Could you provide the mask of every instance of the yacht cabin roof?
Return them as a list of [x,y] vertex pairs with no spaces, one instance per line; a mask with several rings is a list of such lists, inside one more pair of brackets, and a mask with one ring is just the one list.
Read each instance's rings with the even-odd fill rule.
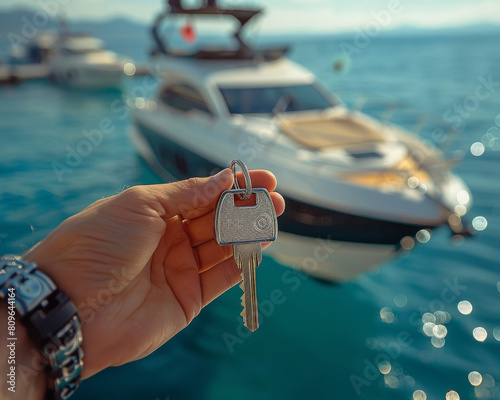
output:
[[198,82],[200,85],[213,84],[222,87],[254,87],[277,86],[309,84],[314,82],[315,78],[313,74],[300,66],[289,60],[282,58],[272,61],[246,60],[197,60],[160,56],[159,60],[157,60],[159,69],[165,74],[174,74],[178,77],[184,77],[189,80]]

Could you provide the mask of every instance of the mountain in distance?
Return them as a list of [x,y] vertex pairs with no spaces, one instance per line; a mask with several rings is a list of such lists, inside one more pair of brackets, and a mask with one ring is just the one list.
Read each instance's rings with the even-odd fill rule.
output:
[[454,27],[425,29],[417,27],[405,26],[399,27],[386,32],[396,36],[432,36],[443,35],[450,36],[454,35],[458,36],[471,35],[483,35],[490,34],[500,36],[500,25],[489,23],[484,23],[482,24],[470,24],[472,25]]
[[[148,25],[136,22],[123,18],[117,17],[104,21],[91,21],[81,20],[69,21],[69,30],[76,32],[85,32],[90,33],[96,36],[122,36],[148,35]],[[10,32],[18,35],[22,35],[23,25],[26,25],[26,20],[33,25],[33,19],[34,11],[27,9],[19,9],[11,11],[0,11],[0,39],[5,40]],[[53,18],[47,21],[44,25],[39,27],[35,25],[35,29],[42,30],[58,30],[58,20]]]
[[[103,40],[108,47],[120,53],[141,61],[147,58],[147,53],[151,47],[151,39],[148,25],[140,23],[124,18],[117,17],[109,20],[102,21],[72,20],[68,22],[68,28],[70,32],[81,33],[87,33]],[[10,11],[0,11],[0,61],[8,59],[8,55],[13,44],[24,44],[28,39],[32,39],[33,32],[37,34],[47,31],[57,32],[59,25],[57,19],[53,18],[45,22],[42,27],[41,23],[37,26],[33,24],[34,10],[26,9],[18,9]]]
[[[105,21],[69,20],[69,30],[75,32],[87,32],[106,41],[115,38],[132,38],[136,42],[151,43],[149,28],[149,24],[134,21],[121,17],[117,17]],[[500,36],[500,25],[488,24],[477,24],[469,26],[434,29],[426,29],[405,26],[382,32],[379,36],[390,37],[395,37],[457,35],[483,35],[488,34]],[[8,34],[12,33],[22,36],[22,28],[26,20],[32,22],[35,10],[25,9],[6,11],[0,11],[0,42],[8,43]],[[299,33],[294,32],[284,33],[275,34],[260,34],[257,42],[279,41],[289,43],[303,39],[309,39],[317,37],[347,37],[353,35],[357,32],[351,32]],[[57,19],[52,19],[38,30],[57,30],[58,24]]]

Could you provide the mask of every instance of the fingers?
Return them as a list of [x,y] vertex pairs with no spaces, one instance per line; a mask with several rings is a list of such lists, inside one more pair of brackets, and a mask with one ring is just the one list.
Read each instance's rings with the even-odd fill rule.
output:
[[[232,246],[220,246],[215,242],[214,209],[222,191],[229,189],[233,183],[232,171],[225,169],[215,176],[208,178],[196,178],[165,185],[154,185],[145,187],[148,192],[161,206],[157,208],[161,217],[165,220],[179,214],[183,220],[184,229],[190,239],[198,264],[199,272],[203,273],[232,257]],[[270,192],[276,188],[276,177],[268,171],[262,170],[249,171],[253,187],[264,187]],[[277,215],[281,215],[285,207],[284,199],[279,193],[270,193]],[[240,187],[245,187],[242,173],[238,173],[237,178],[240,183]]]
[[229,258],[233,256],[233,249],[231,245],[219,245],[215,240],[211,240],[193,248],[197,256],[198,266],[199,272],[203,272],[211,268]]
[[[233,258],[231,257],[219,263],[212,268],[205,271],[200,274],[200,278],[202,294],[203,307],[239,282],[241,281],[241,274]],[[270,243],[268,242],[263,244],[263,248],[267,247]]]
[[184,228],[190,238],[193,247],[209,241],[214,239],[215,225],[215,211],[211,211],[206,214],[194,219],[186,220],[184,222]]
[[[266,188],[269,192],[273,191],[276,187],[277,183],[276,177],[270,171],[264,170],[251,170],[250,173],[251,183],[253,188]],[[237,172],[237,178],[240,188],[245,188],[245,182],[244,177],[242,172]]]
[[270,194],[276,213],[277,217],[278,216],[282,215],[285,209],[285,202],[283,197],[280,193],[274,192],[270,193]]
[[200,280],[201,284],[203,307],[233,286],[241,280],[240,272],[235,263],[233,257],[220,263],[214,267],[200,274]]
[[221,193],[231,187],[233,183],[232,172],[228,169],[224,169],[213,177],[205,178],[193,178],[169,184],[148,186],[152,194],[162,207],[160,211],[160,216],[164,218],[170,218],[176,215],[181,215],[183,219],[197,217],[205,213],[214,208]]
[[[195,253],[198,264],[198,269],[200,273],[204,272],[233,256],[233,245],[220,245],[214,240],[210,240],[192,249]],[[262,249],[266,248],[272,244],[272,242],[262,242]]]
[[[145,189],[160,206],[159,211],[161,217],[167,219],[177,215],[181,215],[183,219],[196,218],[210,211],[214,208],[221,194],[224,190],[230,189],[233,184],[233,177],[230,169],[225,169],[214,176],[207,178],[195,178],[168,184],[144,186]],[[276,179],[274,175],[268,171],[262,170],[250,171],[250,174],[253,187],[263,187],[270,191],[274,190],[276,186]],[[242,180],[241,186],[244,187],[244,182],[242,174],[238,173],[238,181]]]

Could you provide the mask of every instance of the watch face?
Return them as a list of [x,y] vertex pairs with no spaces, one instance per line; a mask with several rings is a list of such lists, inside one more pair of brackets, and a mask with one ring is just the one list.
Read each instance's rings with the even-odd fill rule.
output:
[[26,296],[24,297],[32,298],[36,297],[40,295],[42,291],[42,286],[40,282],[35,278],[30,278],[32,279],[28,279],[21,283],[18,289],[21,295]]

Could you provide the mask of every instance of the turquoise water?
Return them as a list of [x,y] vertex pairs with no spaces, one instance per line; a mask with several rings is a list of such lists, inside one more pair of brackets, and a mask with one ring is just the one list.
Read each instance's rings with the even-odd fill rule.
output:
[[[499,398],[500,358],[500,253],[498,243],[500,236],[500,151],[485,133],[500,122],[500,91],[497,87],[459,121],[453,107],[473,96],[482,76],[500,82],[500,42],[497,37],[471,37],[400,39],[376,39],[351,57],[350,67],[340,74],[332,71],[332,63],[339,55],[339,39],[313,39],[297,43],[290,57],[311,69],[349,104],[355,104],[361,95],[366,99],[365,112],[382,116],[389,101],[408,105],[393,117],[408,128],[414,125],[418,116],[410,110],[417,109],[435,117],[435,121],[442,124],[445,112],[450,123],[460,124],[460,131],[450,151],[463,151],[464,160],[456,169],[475,195],[470,217],[482,216],[489,222],[486,229],[465,242],[452,241],[446,229],[435,230],[430,241],[372,273],[366,274],[349,283],[328,286],[266,258],[258,272],[260,304],[264,306],[260,330],[249,336],[241,326],[239,288],[234,288],[206,307],[190,326],[149,357],[122,367],[112,368],[84,382],[74,399],[142,399],[146,400],[207,399],[412,399],[425,392],[428,399],[444,399],[449,389],[457,392],[461,399]],[[143,95],[144,78],[136,78],[126,83],[123,92],[86,92],[65,90],[42,82],[0,88],[0,184],[0,252],[20,252],[36,243],[66,218],[97,199],[115,193],[130,185],[156,183],[158,179],[137,156],[128,136],[130,121],[125,99]],[[67,157],[85,137],[83,132],[97,128],[102,118],[110,118],[112,131],[70,169],[57,176],[52,162],[65,163]],[[436,348],[422,331],[422,315],[438,311],[450,313],[444,345]],[[144,51],[116,40],[113,47],[138,58]],[[481,156],[471,155],[470,145],[483,140],[487,147]],[[474,308],[468,316],[460,313],[456,305],[466,299]],[[474,370],[484,377],[480,386],[474,388],[467,377]],[[488,334],[483,342],[474,339],[473,330],[482,326]],[[438,140],[429,128],[424,128],[423,134]],[[280,291],[279,301],[269,302],[276,290]],[[443,341],[434,339],[436,347]]]

